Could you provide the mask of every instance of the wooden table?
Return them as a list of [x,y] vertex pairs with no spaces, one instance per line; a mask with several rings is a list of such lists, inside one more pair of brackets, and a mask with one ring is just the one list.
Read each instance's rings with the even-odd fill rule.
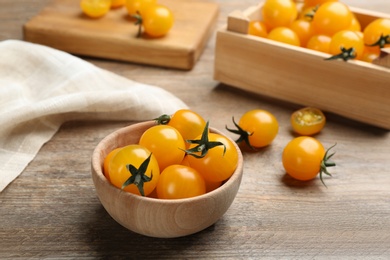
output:
[[[331,258],[344,259],[390,259],[390,132],[333,115],[328,115],[328,122],[323,132],[316,137],[327,147],[337,142],[335,159],[337,167],[330,169],[334,177],[325,179],[328,188],[324,187],[318,179],[308,182],[297,182],[286,176],[281,163],[281,154],[284,146],[293,137],[289,123],[290,114],[297,106],[250,94],[218,83],[212,79],[213,69],[215,38],[214,34],[197,64],[191,71],[173,70],[105,60],[86,59],[96,65],[136,81],[159,86],[174,93],[196,111],[208,119],[215,128],[224,129],[225,124],[231,124],[231,116],[238,117],[248,110],[258,108],[270,110],[278,119],[280,124],[279,134],[271,146],[255,153],[244,153],[245,164],[243,181],[235,201],[224,217],[211,227],[197,234],[177,239],[158,239],[146,237],[133,233],[120,226],[106,213],[96,196],[90,173],[90,157],[95,146],[105,135],[132,122],[69,122],[63,125],[53,139],[44,146],[36,157],[20,176],[0,194],[0,259],[29,258],[74,258],[78,259],[101,258],[203,258],[246,259],[250,258],[325,259]],[[11,39],[22,39],[22,25],[48,4],[50,0],[0,0],[0,40]],[[224,25],[227,14],[236,9],[243,9],[258,2],[255,0],[213,0],[221,5],[218,26]],[[347,4],[383,12],[390,12],[389,0],[343,0]]]

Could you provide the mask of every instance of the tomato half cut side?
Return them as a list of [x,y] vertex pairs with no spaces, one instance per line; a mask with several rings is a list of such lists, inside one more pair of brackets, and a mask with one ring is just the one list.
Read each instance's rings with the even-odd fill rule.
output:
[[306,107],[296,111],[292,113],[291,118],[291,124],[293,129],[297,134],[302,135],[313,135],[319,133],[324,127],[326,122],[326,118],[323,112],[319,109],[311,107]]

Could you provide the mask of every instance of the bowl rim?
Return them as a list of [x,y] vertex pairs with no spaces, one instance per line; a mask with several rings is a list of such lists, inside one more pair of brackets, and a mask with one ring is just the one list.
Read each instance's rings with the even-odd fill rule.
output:
[[[152,203],[158,203],[173,204],[182,203],[201,200],[209,196],[213,196],[226,190],[237,181],[241,181],[243,173],[243,156],[241,151],[235,141],[214,127],[209,127],[210,132],[221,134],[232,142],[237,151],[238,156],[238,160],[236,168],[232,175],[228,179],[223,182],[221,186],[216,189],[201,195],[195,196],[195,197],[176,199],[164,199],[142,196],[125,191],[114,186],[103,174],[103,164],[105,156],[102,152],[104,146],[108,141],[116,138],[121,135],[131,132],[134,128],[141,127],[145,127],[149,128],[157,124],[154,120],[136,122],[124,127],[118,129],[112,132],[103,138],[94,149],[93,151],[91,160],[92,174],[98,176],[99,181],[125,194],[122,195],[135,199],[148,201]],[[94,182],[95,188],[96,190],[96,185]]]

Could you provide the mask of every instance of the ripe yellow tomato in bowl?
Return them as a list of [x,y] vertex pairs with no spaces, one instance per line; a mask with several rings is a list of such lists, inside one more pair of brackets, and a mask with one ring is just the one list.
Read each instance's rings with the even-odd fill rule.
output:
[[[132,231],[146,236],[164,238],[180,237],[196,233],[212,225],[220,219],[226,212],[231,205],[238,191],[241,182],[243,171],[243,159],[241,151],[234,141],[231,141],[238,156],[238,160],[236,168],[231,176],[219,187],[211,191],[201,195],[188,198],[178,199],[163,199],[152,197],[142,196],[128,192],[113,185],[110,181],[104,174],[104,161],[110,152],[118,148],[138,143],[143,133],[148,129],[156,125],[155,121],[148,121],[146,122],[138,123],[116,130],[101,140],[93,151],[91,165],[92,177],[98,198],[110,216],[120,224],[126,228]],[[210,133],[215,133],[223,135],[227,138],[223,133],[214,128],[210,128]],[[111,157],[119,156],[118,152]]]

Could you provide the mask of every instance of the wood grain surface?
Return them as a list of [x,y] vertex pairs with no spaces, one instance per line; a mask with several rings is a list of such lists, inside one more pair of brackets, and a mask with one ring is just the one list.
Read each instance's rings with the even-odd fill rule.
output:
[[[180,71],[128,63],[84,58],[96,65],[133,80],[159,86],[174,93],[192,108],[209,120],[212,126],[223,131],[225,125],[232,126],[231,117],[239,118],[247,110],[258,108],[266,109],[274,113],[280,124],[279,134],[272,145],[255,153],[244,151],[244,175],[236,199],[223,218],[210,228],[191,236],[173,239],[154,239],[130,232],[114,221],[107,213],[98,200],[91,177],[90,166],[92,151],[101,139],[112,132],[133,122],[69,122],[64,124],[52,140],[48,142],[21,175],[0,194],[0,259],[146,259],[187,259],[191,258],[214,259],[390,259],[390,137],[388,131],[329,114],[326,128],[316,137],[327,147],[337,142],[335,160],[338,165],[330,170],[334,177],[324,179],[328,187],[324,187],[318,179],[308,182],[294,181],[286,175],[281,164],[281,155],[283,148],[293,137],[289,123],[289,116],[298,106],[255,95],[221,84],[213,80],[215,32],[195,67],[189,71]],[[0,40],[11,39],[22,39],[22,26],[48,4],[50,0],[1,0],[0,19]],[[254,0],[215,0],[220,6],[218,26],[225,24],[227,15],[237,9],[242,10],[258,2]],[[390,13],[390,4],[388,0],[343,0],[358,7]]]

